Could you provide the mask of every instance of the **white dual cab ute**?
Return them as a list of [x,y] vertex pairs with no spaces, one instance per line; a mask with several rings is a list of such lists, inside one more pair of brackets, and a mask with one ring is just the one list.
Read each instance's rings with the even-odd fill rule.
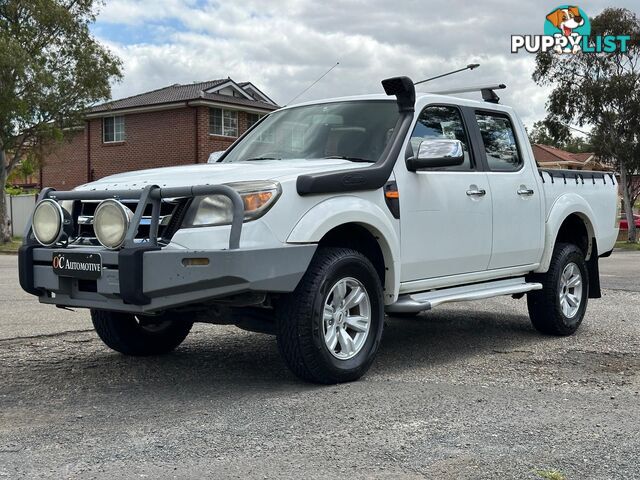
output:
[[244,329],[275,334],[281,355],[293,372],[301,378],[323,384],[355,380],[364,374],[372,363],[382,337],[385,315],[412,316],[447,302],[473,300],[502,295],[526,296],[533,327],[546,334],[569,335],[576,331],[584,317],[588,299],[600,297],[598,259],[611,253],[617,234],[617,187],[614,176],[604,172],[538,170],[522,123],[511,108],[497,104],[494,92],[483,88],[485,103],[432,93],[416,95],[413,82],[405,76],[382,81],[386,95],[370,95],[311,102],[283,108],[262,119],[232,145],[216,163],[117,174],[66,192],[43,189],[19,254],[21,286],[44,302],[65,308],[89,308],[98,335],[110,348],[131,356],[167,353],[183,342],[195,321],[236,325]]

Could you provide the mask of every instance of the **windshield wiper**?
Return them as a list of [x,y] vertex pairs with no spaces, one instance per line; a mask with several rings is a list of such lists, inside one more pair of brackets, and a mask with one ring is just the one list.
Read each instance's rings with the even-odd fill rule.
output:
[[344,156],[334,155],[335,156],[330,156],[324,157],[322,158],[329,159],[341,159],[350,161],[355,162],[374,163],[374,161],[370,159],[366,159],[357,157]]
[[281,158],[271,157],[256,157],[252,158],[242,160],[244,161],[251,161],[268,160],[281,160]]

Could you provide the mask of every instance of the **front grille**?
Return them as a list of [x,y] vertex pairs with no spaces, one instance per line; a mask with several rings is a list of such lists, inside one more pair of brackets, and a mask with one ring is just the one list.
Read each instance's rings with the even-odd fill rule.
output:
[[[93,222],[95,211],[101,201],[86,200],[88,201],[77,201],[74,207],[76,230],[75,243],[97,243],[93,227]],[[188,199],[180,199],[176,200],[162,200],[160,208],[160,213],[158,233],[158,239],[168,241],[179,227],[176,220],[182,221],[184,214],[185,206],[189,203]],[[150,228],[152,211],[152,205],[148,204],[145,208],[135,239],[140,240],[148,240]],[[138,200],[123,200],[120,202],[135,213],[138,204]],[[174,215],[177,217],[173,220]]]

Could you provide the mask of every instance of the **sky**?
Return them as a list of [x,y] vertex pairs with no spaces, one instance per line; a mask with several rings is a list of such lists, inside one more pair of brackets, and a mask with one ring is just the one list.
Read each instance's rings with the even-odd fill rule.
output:
[[[389,0],[244,0],[105,0],[92,27],[95,36],[123,60],[124,79],[112,86],[112,97],[116,99],[169,85],[230,77],[236,81],[251,81],[281,106],[286,104],[335,64],[340,64],[294,102],[355,94],[382,93],[380,81],[390,76],[407,75],[416,81],[474,63],[481,63],[479,68],[422,85],[422,91],[436,91],[471,85],[505,83],[508,88],[499,92],[501,102],[515,107],[528,127],[545,117],[545,104],[549,90],[533,83],[534,55],[525,52],[510,54],[511,34],[542,34],[546,14],[560,5],[556,1],[486,0],[473,2],[460,0],[437,1]],[[612,4],[597,0],[578,4],[590,17],[611,6],[638,11],[636,0],[625,0]]]

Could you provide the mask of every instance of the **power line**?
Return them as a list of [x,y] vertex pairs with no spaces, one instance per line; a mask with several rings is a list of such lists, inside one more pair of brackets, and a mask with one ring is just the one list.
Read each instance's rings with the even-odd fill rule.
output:
[[322,75],[310,85],[290,100],[287,103],[287,105],[291,103],[293,101],[298,98],[310,89],[335,68],[339,65],[339,62],[335,62],[337,63],[330,68]]
[[586,132],[577,128],[567,124],[566,126],[570,129],[574,130],[584,135],[589,136],[592,134],[590,132]]

